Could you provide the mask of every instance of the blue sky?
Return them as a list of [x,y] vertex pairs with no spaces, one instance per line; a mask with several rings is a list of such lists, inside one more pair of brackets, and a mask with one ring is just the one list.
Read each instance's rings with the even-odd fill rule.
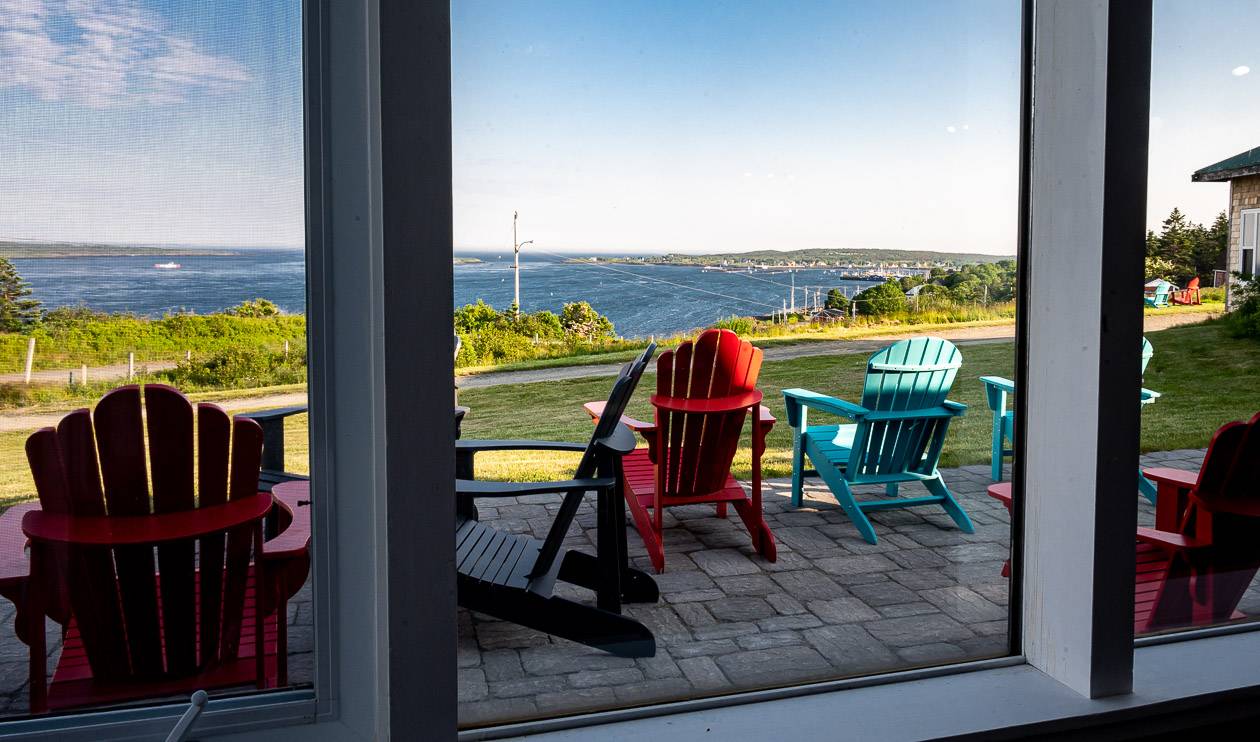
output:
[[[557,2],[458,0],[452,5],[456,247],[474,249],[510,246],[512,210],[520,210],[522,235],[544,249],[602,251],[700,251],[822,247],[906,248],[1011,253],[1015,234],[1019,4],[1013,0],[954,2]],[[301,64],[298,0],[188,2],[0,0],[0,237],[202,244],[297,245],[302,241]],[[1189,183],[1190,171],[1258,144],[1260,58],[1252,32],[1260,18],[1259,3],[1157,0],[1152,101],[1151,223],[1178,204],[1197,220],[1209,220],[1226,204],[1225,186]]]

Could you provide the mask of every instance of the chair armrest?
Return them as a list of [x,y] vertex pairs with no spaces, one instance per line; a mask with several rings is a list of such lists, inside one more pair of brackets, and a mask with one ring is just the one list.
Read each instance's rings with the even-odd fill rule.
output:
[[533,482],[509,482],[456,479],[456,495],[463,497],[514,497],[524,495],[578,492],[611,488],[616,485],[616,479],[612,477],[555,481]]
[[1009,393],[1015,393],[1015,382],[1009,379],[997,376],[982,376],[979,380],[984,384]]
[[276,507],[286,512],[290,517],[290,521],[285,529],[263,544],[263,558],[267,560],[282,559],[308,554],[311,528],[309,490],[303,494],[290,491],[273,494]]
[[1180,551],[1197,549],[1211,546],[1210,542],[1195,539],[1179,534],[1162,531],[1153,528],[1139,527],[1136,534],[1138,541]]
[[[623,414],[620,421],[629,428],[635,432],[644,433],[650,432],[656,428],[654,423],[642,421]],[[607,402],[602,400],[585,403],[582,407],[594,421],[598,422],[603,413]]]
[[78,516],[34,510],[26,512],[22,519],[22,530],[31,540],[84,545],[113,546],[155,544],[204,536],[263,519],[272,508],[273,500],[271,493],[260,492],[251,497],[245,497],[219,505],[163,514],[135,516]]
[[654,394],[650,398],[651,404],[661,410],[684,413],[717,413],[730,412],[749,408],[760,403],[763,397],[762,392],[756,389],[738,394],[711,398],[680,398]]
[[544,450],[567,451],[580,453],[586,451],[586,444],[556,441],[524,440],[456,440],[456,451],[462,453],[474,453],[484,451],[526,450]]
[[869,415],[870,411],[858,405],[833,397],[802,389],[783,389],[784,396],[789,408],[789,418],[792,418],[791,409],[793,404],[821,410],[836,415],[856,420]]
[[1196,486],[1199,472],[1162,467],[1143,469],[1143,474],[1149,479],[1157,483],[1171,484],[1180,488],[1190,489]]
[[0,591],[12,584],[25,580],[29,575],[29,555],[26,549],[27,538],[22,529],[22,521],[25,514],[40,508],[38,500],[13,506],[0,515]]
[[1142,404],[1149,404],[1162,396],[1161,393],[1144,388],[1142,388],[1140,394],[1140,400]]
[[773,415],[768,407],[762,404],[759,408],[759,421],[764,425],[772,425],[778,421]]
[[992,387],[1006,393],[1011,394],[1016,393],[1016,384],[1010,379],[1003,377],[980,377],[980,382],[987,387]]
[[262,424],[277,420],[281,420],[293,415],[305,413],[308,411],[308,405],[303,404],[294,406],[249,412],[240,413],[235,416],[240,417],[253,419]]

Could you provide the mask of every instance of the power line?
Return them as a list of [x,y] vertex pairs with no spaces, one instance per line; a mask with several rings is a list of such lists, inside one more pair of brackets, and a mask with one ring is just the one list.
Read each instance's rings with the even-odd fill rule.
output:
[[[660,278],[637,273],[627,270],[614,268],[606,264],[582,261],[576,261],[577,265],[600,268],[609,271],[629,275],[645,281],[660,283],[682,289],[717,296],[735,302],[769,308],[774,311],[778,311],[779,307],[765,302],[733,296],[693,286],[677,283]],[[565,260],[569,260],[566,256],[539,250],[535,251]]]

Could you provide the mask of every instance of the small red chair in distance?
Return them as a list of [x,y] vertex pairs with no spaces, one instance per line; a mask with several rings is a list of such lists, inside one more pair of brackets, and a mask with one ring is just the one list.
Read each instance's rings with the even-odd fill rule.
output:
[[[248,684],[261,688],[287,684],[286,602],[304,584],[309,568],[309,508],[258,489],[263,432],[255,420],[232,418],[214,404],[194,406],[174,388],[152,384],[141,388],[131,384],[106,393],[92,414],[82,408],[27,438],[26,452],[40,500],[11,508],[0,517],[0,594],[15,603],[17,637],[29,646],[30,706],[32,713],[138,700]],[[50,685],[46,681],[45,618],[62,625],[63,648]],[[271,516],[271,538],[264,543],[264,521]]]
[[[645,437],[649,448],[636,450],[623,458],[625,498],[656,573],[664,572],[663,509],[670,506],[715,503],[717,517],[725,518],[727,505],[732,505],[749,531],[754,549],[770,562],[776,559],[775,539],[762,514],[761,463],[766,437],[776,420],[761,403],[763,394],[755,387],[762,361],[762,351],[728,330],[711,329],[675,349],[661,354],[657,364],[657,392],[650,399],[655,411],[653,424],[622,416],[622,422]],[[745,416],[752,421],[752,472],[751,495],[731,476],[731,465],[737,450]],[[583,406],[597,422],[603,411],[603,402],[592,402]]]
[[[1246,617],[1236,608],[1260,567],[1260,435],[1260,412],[1246,422],[1231,422],[1220,428],[1212,439],[1199,472],[1162,468],[1145,469],[1144,475],[1158,484],[1155,528],[1137,528],[1134,628],[1137,634],[1220,623]],[[1011,491],[1009,481],[989,486],[988,493],[1011,508]],[[1010,575],[1008,561],[1002,575]]]

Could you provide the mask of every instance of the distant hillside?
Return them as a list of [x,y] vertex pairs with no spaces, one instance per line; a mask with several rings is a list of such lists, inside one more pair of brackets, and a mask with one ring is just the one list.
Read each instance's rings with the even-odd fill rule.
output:
[[134,246],[128,245],[93,243],[59,242],[46,242],[0,239],[0,258],[46,258],[91,257],[158,256],[228,256],[238,254],[238,251],[219,248]]
[[965,264],[990,263],[1011,259],[1015,256],[1007,256],[967,253],[936,252],[921,250],[835,249],[807,249],[782,251],[775,250],[697,255],[681,254],[670,254],[640,258],[627,258],[626,262],[637,262],[688,265],[753,264],[803,266],[817,265],[838,266],[875,266],[880,264],[910,267],[917,266],[960,266]]

